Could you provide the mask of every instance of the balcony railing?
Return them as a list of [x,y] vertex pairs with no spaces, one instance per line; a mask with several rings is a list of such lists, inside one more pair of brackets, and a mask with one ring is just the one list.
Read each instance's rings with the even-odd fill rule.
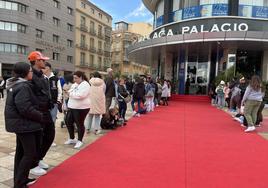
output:
[[81,44],[76,44],[76,47],[80,48],[82,50],[88,50],[88,45],[84,43],[79,43]]
[[90,29],[89,32],[91,35],[96,36],[96,30],[92,29]]
[[104,56],[107,57],[111,57],[111,53],[107,51],[104,51]]
[[96,48],[91,46],[90,45],[89,51],[92,53],[96,53]]
[[104,39],[104,35],[102,33],[98,33],[97,37],[98,35],[98,38],[103,39]]
[[88,32],[88,27],[86,25],[82,24],[80,24],[80,30],[86,32]]
[[96,52],[100,55],[103,55],[103,50],[102,49],[98,49],[98,52]]
[[88,63],[84,62],[85,61],[80,61],[80,65],[78,66],[83,67],[88,67]]

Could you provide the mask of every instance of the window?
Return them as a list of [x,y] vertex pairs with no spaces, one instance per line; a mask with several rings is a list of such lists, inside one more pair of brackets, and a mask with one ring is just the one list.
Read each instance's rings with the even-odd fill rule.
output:
[[24,25],[18,24],[18,32],[25,33],[26,33],[26,26]]
[[67,56],[67,62],[69,63],[73,63],[73,56]]
[[81,8],[85,8],[84,9],[86,8],[86,4],[83,2],[81,2],[81,6],[80,4]]
[[90,65],[94,65],[94,55],[90,55]]
[[43,19],[43,15],[44,13],[42,11],[36,10],[36,18],[42,20]]
[[85,44],[86,40],[86,36],[82,34],[81,35],[81,42],[80,40],[81,44]]
[[[181,0],[173,0],[173,11],[179,10],[180,8],[180,4]],[[203,0],[199,1],[201,2]]]
[[26,54],[26,46],[16,44],[4,43],[0,43],[0,52],[12,53],[25,54]]
[[73,47],[73,41],[68,39],[67,40],[67,46],[69,47]]
[[94,32],[95,28],[95,23],[92,21],[90,21],[90,30],[93,30]]
[[268,1],[266,0],[239,0],[239,4],[242,5],[259,6],[268,6]]
[[0,8],[5,9],[18,11],[26,13],[26,6],[23,4],[22,4],[15,2],[6,1],[0,0]]
[[199,1],[193,0],[183,0],[183,7],[185,8],[189,7],[198,6],[199,5]]
[[228,4],[228,0],[200,0],[200,5],[213,4]]
[[102,57],[98,57],[98,62],[100,67],[102,62]]
[[94,46],[94,38],[90,38],[90,48],[94,48],[95,44]]
[[86,24],[86,19],[83,15],[82,17],[81,15],[80,20],[81,25],[85,26]]
[[36,29],[36,38],[42,38],[43,36],[43,31],[38,29]]
[[53,60],[59,61],[60,57],[60,54],[55,52],[53,52]]
[[53,24],[58,27],[60,26],[60,20],[58,18],[54,17],[53,18]]
[[80,52],[80,63],[81,65],[85,65],[85,53],[84,52]]
[[94,14],[95,12],[94,8],[91,8],[91,13]]
[[102,48],[102,42],[100,41],[98,41],[98,49],[101,50]]
[[59,43],[59,36],[57,35],[53,35],[53,42],[58,43]]
[[102,26],[100,24],[98,27],[98,35],[102,35]]
[[67,25],[67,30],[69,31],[73,31],[73,25],[69,24],[68,22]]
[[99,18],[102,19],[102,15],[103,14],[99,13]]
[[53,0],[53,4],[55,8],[60,8],[60,2],[56,0]]
[[156,11],[156,17],[158,18],[163,15],[164,15],[164,0],[162,0],[158,3]]
[[67,7],[67,10],[69,15],[73,15],[73,9],[69,7]]

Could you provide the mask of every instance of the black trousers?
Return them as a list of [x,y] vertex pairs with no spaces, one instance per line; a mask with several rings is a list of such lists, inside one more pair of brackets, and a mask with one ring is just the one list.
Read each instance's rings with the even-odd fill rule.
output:
[[84,134],[85,130],[84,121],[89,111],[89,109],[69,109],[68,113],[70,113],[67,116],[66,123],[69,134],[70,139],[74,139],[75,138],[74,131],[74,123],[76,124],[78,133],[78,140],[81,141],[82,141]]
[[16,134],[16,151],[14,163],[14,188],[21,188],[25,186],[26,185],[30,169],[34,167],[38,164],[38,151],[40,147],[40,143],[42,132],[40,131],[36,131],[38,132],[24,133]]
[[42,160],[46,155],[54,140],[55,136],[55,127],[53,121],[49,122],[43,125],[43,130],[41,138],[41,146],[39,154],[39,160]]
[[1,97],[0,98],[4,98],[4,89],[0,89],[0,93]]

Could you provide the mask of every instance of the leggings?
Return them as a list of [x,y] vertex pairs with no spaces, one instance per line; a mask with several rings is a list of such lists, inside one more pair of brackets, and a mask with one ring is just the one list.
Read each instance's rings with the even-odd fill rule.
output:
[[74,123],[76,124],[78,133],[78,140],[81,141],[82,141],[84,134],[85,130],[84,121],[89,111],[89,109],[71,109],[67,112],[69,113],[66,118],[66,123],[70,138],[70,139],[74,139],[75,138],[74,129]]

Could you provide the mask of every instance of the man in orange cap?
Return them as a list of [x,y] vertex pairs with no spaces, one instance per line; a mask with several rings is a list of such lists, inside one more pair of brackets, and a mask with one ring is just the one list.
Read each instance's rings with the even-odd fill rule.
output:
[[38,107],[45,117],[43,122],[41,122],[43,130],[43,131],[40,135],[41,139],[39,155],[39,162],[35,168],[31,169],[30,173],[39,176],[46,174],[46,170],[44,170],[49,168],[49,166],[43,162],[43,158],[44,158],[51,145],[52,144],[55,137],[55,128],[50,112],[51,107],[52,108],[53,104],[51,99],[51,95],[48,84],[46,80],[43,75],[42,69],[46,68],[45,67],[45,61],[50,59],[48,57],[44,56],[41,52],[37,51],[34,51],[29,54],[28,59],[30,62],[32,67],[33,73],[32,83],[33,85],[33,90],[39,101],[38,102]]

